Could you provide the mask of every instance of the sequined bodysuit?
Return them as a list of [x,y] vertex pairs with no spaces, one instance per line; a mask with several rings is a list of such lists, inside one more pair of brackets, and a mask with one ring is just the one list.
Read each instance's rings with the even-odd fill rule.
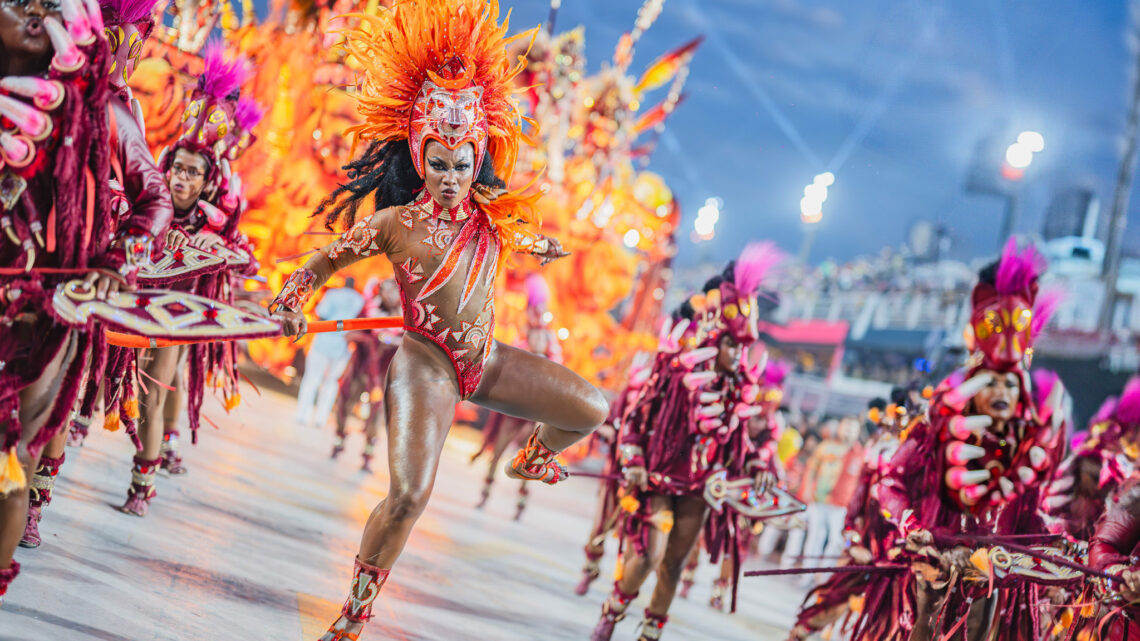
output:
[[[468,199],[453,209],[447,210],[438,205],[425,190],[413,203],[393,209],[395,215],[373,214],[357,222],[327,254],[333,262],[344,252],[352,251],[361,256],[384,252],[392,262],[401,294],[405,330],[420,335],[439,346],[449,357],[457,375],[461,399],[468,399],[474,394],[481,380],[485,361],[491,350],[494,325],[493,288],[502,245],[493,225],[485,214]],[[544,253],[549,245],[544,239],[533,244],[534,253]]]

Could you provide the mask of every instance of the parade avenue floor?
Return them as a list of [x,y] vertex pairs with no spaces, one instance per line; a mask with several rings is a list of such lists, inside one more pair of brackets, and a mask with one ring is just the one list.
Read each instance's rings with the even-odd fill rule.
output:
[[[101,431],[98,418],[84,447],[68,449],[53,501],[40,524],[44,540],[40,549],[16,551],[23,570],[0,610],[0,640],[57,639],[64,641],[315,641],[338,612],[347,591],[354,553],[365,518],[387,490],[382,451],[373,476],[358,471],[362,437],[354,434],[339,462],[328,460],[332,431],[293,427],[293,398],[265,390],[260,397],[247,387],[242,406],[228,417],[211,398],[203,410],[221,429],[203,423],[200,446],[182,445],[189,475],[173,478],[160,474],[150,514],[144,520],[118,512],[129,481],[132,449],[124,434]],[[585,641],[597,619],[612,567],[612,553],[587,597],[573,595],[594,500],[595,481],[573,478],[556,487],[535,486],[523,522],[512,522],[516,485],[502,477],[485,511],[474,509],[486,463],[466,464],[478,441],[475,431],[458,427],[449,439],[431,503],[375,607],[364,641]],[[742,579],[739,612],[731,617],[706,606],[716,568],[701,566],[690,600],[675,602],[665,637],[669,641],[762,641],[783,639],[805,589],[787,579]],[[614,635],[614,641],[632,639],[651,588],[648,584]]]

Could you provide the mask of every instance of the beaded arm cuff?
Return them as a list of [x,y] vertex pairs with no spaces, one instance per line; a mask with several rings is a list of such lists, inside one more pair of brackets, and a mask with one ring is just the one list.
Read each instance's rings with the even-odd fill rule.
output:
[[293,272],[277,296],[271,303],[269,307],[272,312],[276,308],[283,308],[292,312],[300,312],[313,293],[313,286],[316,280],[316,275],[310,268],[301,268]]

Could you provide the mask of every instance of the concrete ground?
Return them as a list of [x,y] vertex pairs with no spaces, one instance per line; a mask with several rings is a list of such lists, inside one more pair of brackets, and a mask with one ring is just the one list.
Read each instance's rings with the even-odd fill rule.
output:
[[[228,417],[214,400],[207,400],[205,412],[221,430],[204,425],[200,445],[182,447],[190,474],[174,478],[160,475],[150,515],[143,520],[114,510],[124,501],[132,450],[123,433],[105,433],[96,426],[83,448],[69,448],[53,501],[41,524],[44,542],[41,548],[16,552],[23,569],[0,610],[0,640],[55,639],[66,641],[202,641],[206,640],[315,641],[337,614],[348,587],[356,545],[366,517],[388,488],[382,451],[373,476],[357,471],[362,439],[354,435],[339,463],[328,460],[331,431],[296,428],[292,423],[293,398],[271,392],[246,390],[244,404]],[[478,440],[475,431],[457,428],[449,439],[431,503],[375,607],[363,639],[410,641],[586,641],[610,582],[600,579],[585,598],[573,595],[594,500],[594,481],[578,478],[555,487],[535,486],[523,522],[512,522],[516,484],[501,478],[485,511],[474,510],[485,465],[466,463]],[[731,617],[706,606],[716,569],[702,565],[690,600],[675,602],[664,638],[670,641],[755,641],[783,639],[804,589],[785,579],[742,579],[739,612]],[[646,600],[643,595],[615,632],[614,640],[632,640]],[[606,576],[612,569],[612,554],[603,567]]]

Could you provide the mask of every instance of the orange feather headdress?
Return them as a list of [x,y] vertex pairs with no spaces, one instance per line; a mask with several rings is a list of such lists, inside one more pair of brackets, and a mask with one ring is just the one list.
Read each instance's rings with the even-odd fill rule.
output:
[[408,140],[417,171],[423,176],[423,145],[434,139],[452,149],[469,142],[475,144],[477,168],[486,153],[490,153],[496,175],[507,181],[515,162],[524,119],[514,96],[516,90],[511,81],[526,67],[525,55],[512,60],[506,48],[516,40],[529,37],[532,42],[538,28],[507,38],[509,13],[500,25],[498,0],[398,0],[395,6],[376,15],[360,15],[359,26],[345,31],[344,50],[358,62],[363,72],[357,86],[358,111],[365,121],[349,130],[356,140]]

